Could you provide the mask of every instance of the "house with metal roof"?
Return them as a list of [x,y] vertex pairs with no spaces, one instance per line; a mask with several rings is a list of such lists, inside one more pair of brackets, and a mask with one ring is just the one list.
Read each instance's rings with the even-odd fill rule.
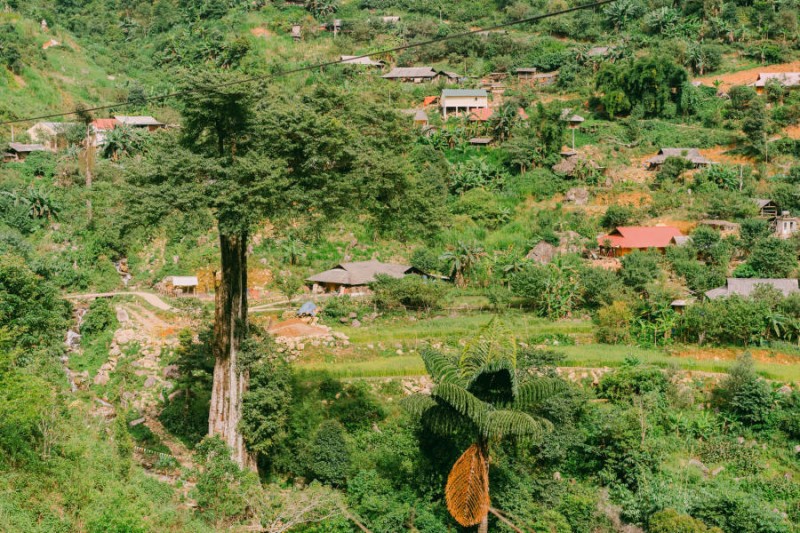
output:
[[773,80],[779,82],[782,87],[789,88],[795,88],[800,86],[800,72],[784,72],[782,73],[759,73],[757,79],[752,85],[758,94],[761,94],[769,81]]
[[458,115],[462,113],[469,115],[477,110],[488,109],[489,105],[487,91],[482,89],[444,89],[440,98],[440,105],[444,118],[447,119],[449,113]]
[[41,144],[28,144],[12,142],[8,144],[7,150],[3,155],[3,162],[23,162],[32,152],[49,151],[47,147]]
[[340,60],[342,64],[354,65],[358,65],[378,68],[382,68],[386,65],[384,62],[379,60],[375,60],[369,57],[354,56],[348,55],[341,55]]
[[147,128],[149,132],[160,128],[164,128],[165,124],[158,121],[151,116],[129,116],[117,115],[113,118],[120,124],[136,128]]
[[403,82],[411,82],[415,83],[430,82],[439,80],[441,73],[429,66],[424,66],[420,67],[395,67],[381,78]]
[[725,286],[716,288],[705,292],[705,297],[711,300],[735,295],[746,298],[751,296],[756,288],[760,286],[770,286],[779,291],[785,296],[795,293],[800,292],[800,287],[798,284],[798,279],[790,278],[727,278]]
[[197,288],[199,283],[197,276],[169,276],[163,280],[163,291],[166,293],[176,297],[192,295],[196,294]]
[[383,275],[399,279],[411,274],[424,275],[421,271],[412,266],[399,264],[385,263],[375,260],[368,261],[340,263],[331,269],[306,278],[307,284],[311,285],[313,292],[337,292],[341,294],[356,294],[368,292],[368,285],[376,281],[376,276]]
[[613,256],[620,257],[628,254],[635,250],[642,250],[655,249],[663,252],[668,247],[674,245],[677,238],[684,236],[679,229],[671,226],[654,226],[650,227],[634,226],[621,226],[606,234],[598,237],[597,242],[599,246]]
[[651,170],[659,168],[667,159],[671,157],[684,159],[693,164],[694,168],[702,168],[716,163],[704,157],[697,148],[661,148],[656,156],[649,158],[645,163],[647,168]]
[[59,145],[66,146],[65,134],[68,130],[76,125],[76,123],[58,122],[38,122],[27,130],[28,135],[32,142],[46,145],[49,149],[54,150],[58,149]]

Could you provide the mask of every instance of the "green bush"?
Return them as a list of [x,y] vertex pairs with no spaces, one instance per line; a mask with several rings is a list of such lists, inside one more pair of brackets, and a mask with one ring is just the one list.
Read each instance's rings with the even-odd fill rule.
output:
[[109,298],[98,298],[92,301],[88,310],[84,316],[80,331],[83,337],[87,339],[93,338],[99,334],[117,328],[118,324],[115,311]]
[[370,428],[373,424],[382,420],[386,417],[386,412],[382,405],[370,390],[368,385],[361,380],[346,387],[340,395],[331,404],[329,410],[330,416],[336,419],[350,432]]
[[730,369],[727,376],[714,391],[715,398],[719,406],[725,411],[744,424],[759,426],[763,425],[770,420],[774,412],[774,401],[772,392],[768,383],[756,375],[752,359],[749,354],[743,354]]
[[311,450],[312,456],[310,468],[315,478],[322,482],[341,487],[345,482],[350,465],[350,456],[344,436],[343,426],[335,420],[325,420],[319,427],[314,438]]
[[649,533],[724,533],[720,528],[707,526],[703,522],[688,515],[681,514],[673,509],[666,509],[656,513],[650,517],[648,529]]
[[664,395],[668,388],[669,383],[663,371],[657,367],[641,364],[638,360],[630,359],[617,369],[604,375],[599,384],[598,391],[600,395],[613,401],[620,401],[629,400],[634,396],[638,396],[653,393]]
[[655,252],[634,250],[633,252],[624,256],[621,260],[622,267],[619,272],[620,278],[624,285],[632,289],[637,292],[644,292],[648,284],[656,279],[659,275],[661,271],[659,264],[660,260],[660,255]]
[[401,309],[426,310],[439,309],[450,287],[443,282],[416,275],[406,276],[402,278],[393,278],[388,276],[378,275],[375,282],[371,284],[371,288],[374,292],[373,299],[374,304],[380,309],[385,310]]

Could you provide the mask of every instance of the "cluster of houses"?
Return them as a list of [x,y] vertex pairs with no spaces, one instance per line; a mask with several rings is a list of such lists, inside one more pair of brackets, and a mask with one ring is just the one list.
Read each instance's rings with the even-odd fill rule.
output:
[[[79,124],[68,122],[37,122],[26,131],[31,143],[10,142],[2,156],[4,162],[23,162],[32,152],[47,151],[54,152],[65,147],[67,143],[66,136],[68,132]],[[123,126],[150,131],[154,131],[167,126],[151,116],[139,116],[117,115],[112,118],[102,118],[93,120],[87,127],[86,134],[93,146],[98,147],[105,145],[107,133],[118,127]]]

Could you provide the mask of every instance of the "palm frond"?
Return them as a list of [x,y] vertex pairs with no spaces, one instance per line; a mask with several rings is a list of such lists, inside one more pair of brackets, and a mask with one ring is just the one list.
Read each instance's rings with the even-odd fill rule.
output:
[[509,360],[512,366],[516,368],[516,358],[517,346],[513,335],[497,317],[493,317],[487,324],[480,329],[476,336],[466,343],[462,352],[459,364],[463,376],[473,376],[486,364],[499,359]]
[[422,351],[421,356],[428,372],[435,381],[440,382],[459,382],[459,368],[455,361],[451,358],[430,348],[427,348]]
[[514,406],[518,408],[522,408],[537,404],[544,400],[560,393],[567,389],[567,384],[562,379],[556,378],[547,378],[544,377],[531,380],[519,385],[516,392]]
[[445,382],[437,385],[432,391],[432,395],[439,398],[456,411],[473,422],[478,426],[482,426],[491,407],[491,406],[483,402],[465,388],[454,383],[449,383]]
[[[474,435],[478,430],[471,421],[467,420],[450,406],[437,404],[424,412],[421,418],[422,424],[430,431],[434,434],[440,436],[449,436],[457,433],[460,431],[467,431]],[[469,426],[473,426],[471,430]]]
[[448,510],[453,517],[461,526],[468,527],[479,524],[488,513],[490,505],[488,467],[488,461],[483,449],[477,444],[473,444],[457,460],[449,474],[445,490],[445,497]]
[[537,439],[542,437],[546,432],[552,429],[552,424],[545,420],[538,420],[523,412],[511,410],[496,410],[489,413],[484,424],[481,429],[484,437],[492,439],[500,439],[507,436],[525,436],[532,437]]
[[437,405],[436,403],[430,395],[418,393],[404,398],[400,401],[400,405],[413,416],[419,418],[429,409]]
[[[518,382],[517,375],[514,363],[510,359],[504,358],[496,358],[485,363],[476,369],[467,384],[467,388],[482,398],[493,403],[496,401],[509,401],[513,398],[517,398],[518,386]],[[477,388],[496,387],[499,385],[503,392],[502,396],[506,399],[496,397],[493,399],[485,398],[476,392]]]

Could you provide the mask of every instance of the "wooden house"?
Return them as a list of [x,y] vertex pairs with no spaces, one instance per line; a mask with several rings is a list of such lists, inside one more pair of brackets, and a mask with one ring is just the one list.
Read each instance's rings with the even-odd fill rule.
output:
[[342,294],[361,294],[369,292],[369,284],[376,281],[376,276],[383,275],[399,279],[411,274],[424,275],[424,273],[409,265],[383,263],[376,260],[341,263],[331,269],[306,278],[306,283],[311,286],[313,292],[332,292]]
[[49,151],[45,145],[41,144],[28,144],[12,142],[8,146],[7,150],[3,155],[3,162],[23,162],[32,152]]
[[160,122],[151,116],[129,116],[117,115],[114,117],[118,124],[138,129],[146,129],[151,132],[165,127],[165,124]]
[[597,238],[598,245],[607,251],[609,255],[620,257],[628,254],[635,250],[643,250],[653,249],[663,252],[666,248],[675,244],[675,238],[684,236],[678,228],[667,226],[642,227],[638,226],[620,226],[608,234],[602,235]]
[[430,82],[434,82],[439,80],[441,76],[440,72],[427,65],[422,67],[396,67],[386,74],[383,75],[382,78],[395,81],[417,83]]
[[119,122],[113,118],[94,119],[90,124],[90,129],[94,146],[103,146],[106,142],[106,137],[109,132],[119,126]]
[[33,143],[42,144],[54,151],[67,145],[65,135],[69,129],[77,125],[76,123],[54,122],[38,122],[27,130],[28,135]]
[[783,73],[759,73],[756,81],[752,85],[758,94],[762,94],[767,84],[772,80],[776,80],[783,88],[793,89],[800,86],[800,72],[785,72]]
[[176,297],[196,295],[198,284],[198,276],[169,276],[162,281],[162,292]]
[[758,209],[758,217],[768,219],[773,219],[777,218],[779,210],[778,205],[773,201],[769,199],[755,199],[753,200],[756,205]]
[[440,99],[440,106],[442,110],[443,117],[447,120],[448,115],[458,115],[464,113],[468,115],[479,109],[489,109],[488,94],[484,89],[444,89]]
[[798,286],[798,279],[790,278],[727,278],[725,286],[716,288],[705,292],[705,297],[710,300],[727,297],[735,295],[745,298],[750,297],[755,289],[759,286],[768,286],[772,287],[780,292],[785,296],[795,293],[800,292],[800,286]]
[[697,148],[661,148],[656,156],[653,156],[644,162],[648,170],[657,170],[667,159],[671,157],[684,159],[690,162],[696,168],[702,168],[716,163],[704,157]]
[[517,68],[515,71],[520,82],[521,83],[534,86],[549,86],[554,85],[558,78],[558,71],[548,72],[538,72],[538,69],[534,68]]
[[369,57],[357,56],[343,55],[339,57],[342,64],[352,65],[356,65],[376,68],[381,69],[385,67],[385,62],[378,60],[374,60]]

